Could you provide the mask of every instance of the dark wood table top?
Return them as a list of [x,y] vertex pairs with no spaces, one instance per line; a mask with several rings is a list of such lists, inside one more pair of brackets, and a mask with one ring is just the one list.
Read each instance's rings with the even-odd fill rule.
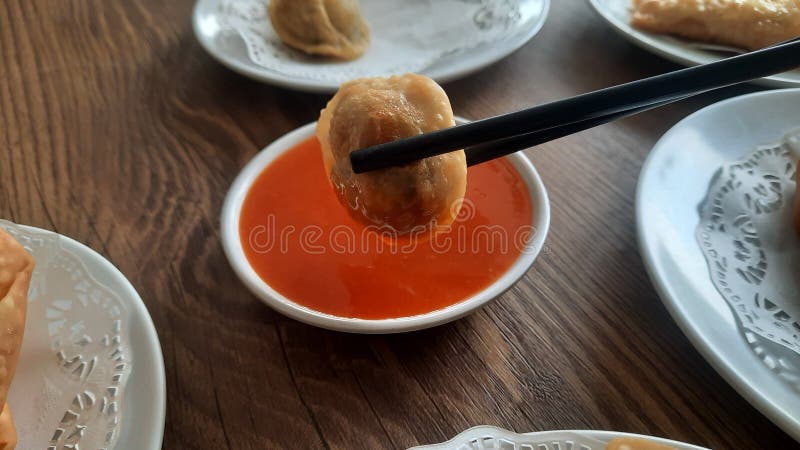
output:
[[[670,317],[649,280],[637,249],[634,222],[634,195],[639,168],[655,141],[679,119],[709,103],[757,89],[751,86],[729,89],[550,143],[530,154],[550,192],[553,221],[546,249],[523,280],[493,304],[457,322],[426,331],[394,336],[358,336],[320,330],[285,318],[262,304],[238,281],[227,262],[220,243],[219,214],[226,191],[242,166],[267,144],[296,127],[314,120],[328,97],[289,91],[250,81],[223,68],[204,53],[190,29],[191,1],[3,0],[0,11],[0,217],[56,231],[88,244],[117,265],[138,289],[152,315],[162,343],[167,375],[168,408],[164,441],[165,449],[358,448],[399,448],[446,440],[470,426],[489,424],[523,432],[556,429],[608,429],[656,435],[716,448],[791,448],[797,444],[738,395],[697,352]],[[468,78],[445,85],[457,115],[479,118],[676,69],[675,65],[630,45],[605,25],[583,0],[556,0],[542,34],[508,58]]]

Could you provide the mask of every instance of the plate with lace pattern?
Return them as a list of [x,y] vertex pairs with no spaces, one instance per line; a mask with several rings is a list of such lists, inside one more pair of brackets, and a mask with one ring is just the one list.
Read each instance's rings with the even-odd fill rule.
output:
[[625,438],[641,440],[649,443],[665,445],[678,450],[710,450],[705,448],[662,438],[627,433],[591,430],[566,430],[537,432],[521,434],[490,426],[479,426],[468,429],[452,439],[444,443],[414,447],[408,450],[487,450],[491,449],[524,450],[606,450],[609,442],[615,439]]
[[36,263],[30,286],[25,333],[16,375],[9,391],[8,402],[14,415],[19,441],[18,448],[56,450],[99,449],[103,450],[122,449],[156,450],[161,448],[165,416],[165,379],[163,359],[155,328],[143,302],[128,280],[108,261],[96,252],[72,239],[52,232],[0,220],[0,225],[32,254]]
[[268,0],[197,0],[192,19],[195,35],[205,50],[220,63],[241,74],[263,82],[298,90],[327,93],[334,92],[342,83],[355,78],[392,75],[410,72],[426,75],[441,83],[465,76],[504,58],[534,37],[543,26],[549,12],[550,0],[406,0],[399,2],[392,0],[359,0],[360,8],[371,29],[370,45],[362,56],[349,62],[308,56],[285,45],[274,31],[267,12]]
[[796,192],[797,162],[800,157],[800,88],[755,93],[723,101],[696,112],[673,127],[657,143],[641,169],[636,199],[637,230],[642,258],[659,295],[677,323],[703,356],[743,397],[794,438],[800,440],[800,279],[796,276],[800,265],[800,239],[792,222]]
[[[631,25],[631,13],[633,0],[586,0],[594,8],[601,18],[623,37],[638,46],[655,54],[685,66],[693,66],[713,62],[729,56],[743,52],[742,50],[723,46],[690,41],[665,35],[651,33],[640,30]],[[776,87],[793,88],[800,87],[800,69],[757,80],[755,83],[767,86]]]

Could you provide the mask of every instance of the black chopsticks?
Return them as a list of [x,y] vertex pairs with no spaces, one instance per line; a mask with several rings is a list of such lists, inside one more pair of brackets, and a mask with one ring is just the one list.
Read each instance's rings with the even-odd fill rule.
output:
[[476,164],[615,120],[712,90],[783,72],[800,66],[800,37],[770,47],[718,61],[588,93],[524,110],[354,151],[350,156],[354,173],[360,173],[409,163],[413,161],[463,148],[467,151],[468,165]]
[[[623,111],[546,129],[476,145],[465,148],[465,152],[468,166],[472,166],[503,156],[538,145],[603,124],[665,105],[673,101],[664,101],[650,105],[633,108]],[[686,97],[673,100],[678,101]]]

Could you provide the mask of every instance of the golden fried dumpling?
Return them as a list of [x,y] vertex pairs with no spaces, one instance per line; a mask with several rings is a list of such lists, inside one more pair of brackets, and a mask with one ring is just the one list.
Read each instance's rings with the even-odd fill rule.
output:
[[17,443],[17,435],[12,415],[10,409],[6,403],[2,409],[2,413],[0,413],[0,450],[14,450]]
[[465,153],[461,150],[420,160],[406,165],[359,174],[353,174],[349,156],[352,151],[379,144],[453,126],[455,122],[449,100],[442,88],[428,77],[412,74],[387,78],[369,78],[354,80],[343,85],[321,113],[316,132],[321,145],[325,168],[340,200],[358,221],[379,226],[388,225],[401,234],[435,224],[445,226],[451,224],[458,213],[465,193],[467,170]]
[[633,0],[633,10],[632,25],[646,31],[674,35],[696,41],[725,45],[750,50],[763,48],[795,37],[800,36],[800,0]]
[[0,406],[4,407],[0,418],[0,449],[13,449],[15,445],[16,435],[6,401],[10,385],[14,375],[21,347],[25,323],[28,290],[34,265],[33,259],[18,242],[0,228]]
[[348,60],[357,58],[363,54],[369,46],[370,34],[369,26],[361,15],[357,0],[270,0],[268,9],[271,23],[274,29],[284,43],[308,54],[333,57]]
[[635,438],[616,438],[609,442],[606,447],[606,450],[678,450],[673,447],[643,439]]

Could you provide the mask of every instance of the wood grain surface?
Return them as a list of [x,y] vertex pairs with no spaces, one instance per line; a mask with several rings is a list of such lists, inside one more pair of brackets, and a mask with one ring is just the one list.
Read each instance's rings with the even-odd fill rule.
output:
[[[702,358],[668,315],[646,274],[637,249],[634,225],[634,192],[640,166],[655,141],[678,120],[708,103],[757,89],[751,86],[726,90],[544,145],[530,154],[550,192],[553,216],[547,248],[524,279],[495,303],[460,321],[423,332],[390,336],[347,335],[309,327],[274,313],[246,290],[228,266],[220,243],[219,214],[224,195],[240,168],[262,148],[289,130],[316,119],[327,97],[288,91],[250,81],[223,68],[202,51],[189,26],[192,0],[2,0],[0,12],[0,217],[69,235],[102,253],[127,275],[143,297],[158,329],[166,364],[168,403],[164,449],[361,448],[399,448],[446,440],[468,427],[487,423],[522,432],[555,429],[609,429],[662,436],[720,449],[793,448],[797,444],[746,402]],[[542,33],[512,56],[473,76],[445,85],[457,115],[480,118],[675,69],[674,65],[630,45],[608,28],[582,0],[556,0]]]

